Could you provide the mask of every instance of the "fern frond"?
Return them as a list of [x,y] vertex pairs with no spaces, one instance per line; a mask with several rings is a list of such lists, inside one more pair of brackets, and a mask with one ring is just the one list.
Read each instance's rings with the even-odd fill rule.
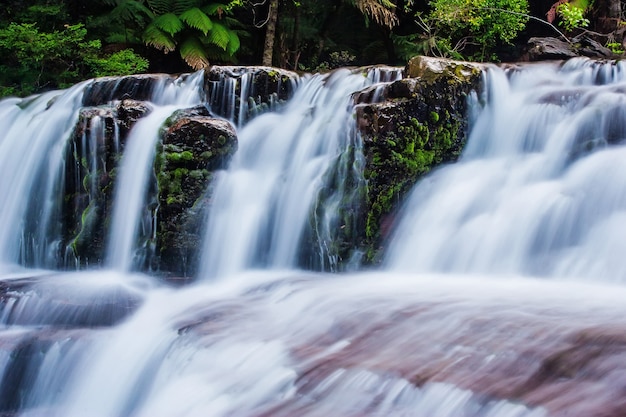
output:
[[352,4],[360,10],[365,15],[371,18],[378,23],[391,28],[398,23],[398,19],[395,13],[395,5],[388,0],[351,0]]
[[214,22],[212,30],[207,34],[206,38],[208,42],[217,46],[226,51],[231,38],[230,30],[221,24]]
[[198,7],[198,0],[171,0],[172,4],[172,7],[171,11],[176,14],[179,15],[190,9],[195,8],[193,7]]
[[143,34],[143,39],[145,44],[155,48],[161,50],[166,53],[173,51],[176,47],[176,43],[171,37],[171,36],[154,25],[150,24],[145,30]]
[[117,5],[110,13],[110,16],[115,22],[120,20],[128,22],[142,23],[145,17],[153,18],[154,14],[140,2],[133,0],[118,0]]
[[175,14],[171,13],[166,13],[155,18],[152,22],[153,25],[170,35],[173,35],[181,31],[184,27],[183,22]]
[[201,42],[195,37],[190,37],[183,42],[180,47],[180,54],[184,61],[191,67],[195,70],[198,70],[209,66],[209,61],[203,46]]
[[198,8],[194,7],[186,11],[179,16],[180,20],[187,24],[189,26],[195,29],[200,30],[205,36],[213,28],[213,24],[210,18],[203,12]]
[[231,15],[232,13],[231,7],[227,5],[219,3],[212,3],[202,8],[202,9],[207,15],[212,16],[217,15],[220,19],[224,15]]
[[240,46],[240,41],[239,37],[236,32],[232,31],[229,31],[229,41],[226,50],[227,53],[232,56],[233,55],[239,50]]
[[172,12],[173,10],[173,0],[147,0],[148,8],[156,15],[160,15]]

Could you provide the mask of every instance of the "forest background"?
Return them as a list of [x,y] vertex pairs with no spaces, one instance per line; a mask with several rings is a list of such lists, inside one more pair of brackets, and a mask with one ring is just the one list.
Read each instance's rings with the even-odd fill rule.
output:
[[271,65],[297,71],[324,71],[343,66],[378,64],[403,65],[409,57],[421,54],[479,61],[513,61],[523,59],[528,38],[539,36],[552,36],[571,42],[582,34],[588,34],[619,56],[623,53],[624,6],[620,0],[365,0],[236,0],[217,2],[205,0],[5,0],[0,13],[0,97],[12,95],[23,96],[47,90],[66,87],[82,80],[94,77],[152,72],[176,73],[193,71],[212,65]]

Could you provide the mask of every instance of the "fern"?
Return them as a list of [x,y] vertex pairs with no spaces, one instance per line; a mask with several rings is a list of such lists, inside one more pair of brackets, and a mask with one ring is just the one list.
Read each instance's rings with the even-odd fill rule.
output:
[[148,8],[156,15],[160,15],[172,12],[173,10],[172,0],[147,0]]
[[159,16],[155,18],[152,22],[153,25],[170,35],[174,35],[179,32],[184,28],[184,24],[175,14],[171,13],[167,13]]
[[231,7],[231,6],[226,5],[219,3],[212,3],[202,8],[203,11],[208,15],[212,16],[216,15],[221,18],[223,14],[227,14],[228,15],[232,14]]
[[157,49],[161,50],[166,53],[170,52],[176,49],[176,43],[173,38],[151,23],[145,30],[143,35],[144,43]]
[[214,23],[212,30],[208,33],[207,38],[208,42],[218,46],[219,47],[224,50],[227,50],[228,45],[231,40],[230,30],[226,28],[226,27],[219,23]]
[[229,55],[233,55],[239,50],[240,46],[240,41],[239,37],[236,32],[232,31],[229,31],[229,42],[227,46],[226,51]]
[[188,10],[198,6],[198,1],[196,0],[173,0],[171,1],[172,5],[171,11],[179,16]]
[[187,39],[181,44],[180,49],[180,54],[184,61],[195,70],[198,70],[209,66],[209,61],[202,44],[196,37],[192,37]]
[[199,8],[194,7],[186,11],[179,16],[180,20],[187,24],[190,27],[201,31],[205,36],[213,28],[213,24],[210,18],[203,12]]

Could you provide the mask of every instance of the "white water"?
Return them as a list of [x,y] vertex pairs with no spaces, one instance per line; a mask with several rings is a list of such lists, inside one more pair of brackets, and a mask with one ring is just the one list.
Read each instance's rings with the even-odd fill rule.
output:
[[389,253],[387,266],[404,271],[431,271],[477,273],[500,275],[534,275],[560,278],[626,282],[626,266],[623,255],[626,245],[626,154],[626,74],[621,63],[610,68],[614,73],[604,79],[605,85],[595,85],[608,69],[595,67],[586,61],[573,60],[561,70],[557,65],[538,65],[507,73],[495,68],[490,71],[484,108],[477,112],[467,148],[459,164],[441,169],[421,182],[409,199]]
[[189,77],[180,78],[174,81],[165,79],[156,87],[151,101],[156,105],[148,116],[139,120],[129,135],[120,168],[120,177],[117,184],[110,237],[108,242],[107,265],[111,268],[123,271],[130,271],[134,264],[133,260],[136,249],[137,234],[146,197],[146,189],[154,159],[156,143],[160,136],[159,132],[166,119],[176,110],[200,104],[201,85],[203,81],[203,72],[200,71]]
[[[389,270],[375,274],[315,275],[299,271],[276,272],[298,267],[303,235],[326,171],[346,147],[359,145],[353,133],[350,94],[373,81],[341,70],[330,78],[307,77],[288,106],[278,113],[260,116],[238,131],[240,148],[229,170],[220,177],[208,225],[201,284],[175,290],[148,276],[129,274],[145,195],[145,176],[152,157],[158,124],[174,109],[196,101],[193,84],[185,100],[156,93],[153,113],[135,126],[130,135],[118,184],[108,266],[115,269],[60,274],[27,270],[11,275],[6,267],[0,285],[0,413],[25,417],[316,416],[535,417],[552,415],[542,402],[524,403],[522,398],[492,395],[472,386],[518,361],[532,371],[545,365],[533,349],[561,341],[567,352],[572,340],[611,325],[626,329],[623,280],[626,267],[620,256],[626,248],[623,158],[626,129],[621,65],[596,67],[574,60],[563,69],[539,64],[508,75],[494,68],[487,78],[490,90],[475,109],[470,141],[460,163],[439,169],[418,184],[398,221],[386,263]],[[23,111],[16,100],[0,101],[0,192],[0,260],[11,265],[19,264],[25,211],[32,211],[33,166],[41,167],[45,194],[53,198],[59,167],[53,163],[75,121],[81,94],[80,85],[62,95],[46,113],[47,94]],[[570,384],[608,407],[613,392],[622,395],[619,377],[606,370],[599,374],[567,374],[554,384]],[[446,380],[447,373],[469,362],[466,378]],[[323,218],[332,216],[338,200],[330,197]],[[317,220],[321,230],[332,233],[333,219]],[[431,380],[428,365],[439,361],[444,365]],[[566,401],[575,406],[588,401],[575,393]],[[609,348],[620,352],[620,337],[609,333],[617,342]],[[533,280],[528,274],[562,280]],[[343,171],[353,171],[360,165],[353,161]],[[597,280],[619,282],[610,286],[598,285]],[[611,367],[622,371],[618,355]],[[255,268],[267,269],[262,273],[245,272]],[[570,412],[578,417],[599,414]],[[562,282],[585,278],[585,283]],[[604,86],[591,86],[601,78]]]
[[[336,159],[350,147],[360,147],[360,140],[356,135],[352,114],[351,95],[372,83],[363,75],[342,69],[328,76],[318,75],[301,80],[299,89],[284,110],[278,113],[256,118],[238,132],[239,148],[228,171],[220,175],[214,195],[214,202],[209,218],[200,277],[224,277],[253,268],[283,269],[297,267],[304,232],[308,224],[314,202],[324,184],[324,176]],[[332,220],[328,219],[322,228]]]

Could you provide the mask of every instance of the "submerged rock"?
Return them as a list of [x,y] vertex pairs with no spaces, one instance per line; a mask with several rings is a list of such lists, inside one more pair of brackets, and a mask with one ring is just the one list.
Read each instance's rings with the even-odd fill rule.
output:
[[155,167],[158,188],[157,237],[158,268],[177,275],[190,276],[195,272],[197,256],[201,245],[201,233],[206,207],[210,204],[212,191],[209,187],[216,171],[224,168],[237,149],[237,139],[235,130],[229,122],[211,117],[205,107],[200,107],[178,111],[166,122],[162,143],[158,145]]
[[364,236],[364,245],[368,250],[368,259],[371,263],[378,258],[380,245],[389,230],[393,214],[407,192],[419,178],[440,164],[455,161],[461,153],[467,138],[467,121],[466,116],[468,95],[480,88],[483,66],[479,64],[419,56],[410,60],[405,69],[405,78],[387,85],[382,93],[383,101],[378,103],[361,102],[368,95],[355,94],[357,125],[363,139],[363,150],[366,162],[365,177],[367,181],[366,213]]

